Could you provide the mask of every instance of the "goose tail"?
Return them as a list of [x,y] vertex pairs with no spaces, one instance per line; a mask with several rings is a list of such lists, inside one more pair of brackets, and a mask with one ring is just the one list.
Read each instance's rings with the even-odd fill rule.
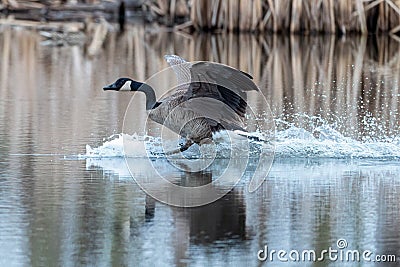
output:
[[233,132],[238,135],[246,138],[251,141],[265,143],[270,143],[270,141],[268,137],[264,134],[260,132],[254,132],[250,133],[246,131],[240,130],[234,130]]

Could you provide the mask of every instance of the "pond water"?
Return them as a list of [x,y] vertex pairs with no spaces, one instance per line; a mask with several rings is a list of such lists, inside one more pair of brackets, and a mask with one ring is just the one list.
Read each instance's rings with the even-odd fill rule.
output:
[[[106,42],[94,52],[85,43],[56,45],[46,41],[36,31],[0,26],[0,266],[38,265],[143,266],[229,266],[291,265],[296,263],[279,261],[276,253],[262,262],[257,257],[261,249],[287,251],[286,260],[291,250],[315,250],[317,254],[325,249],[371,251],[370,259],[375,260],[375,255],[397,255],[397,262],[370,262],[371,266],[397,266],[400,254],[400,88],[400,43],[397,37],[322,37],[234,35],[190,35],[131,25],[124,33],[109,32]],[[250,194],[246,188],[251,175],[247,169],[241,181],[224,197],[209,205],[193,208],[173,207],[156,201],[144,193],[132,178],[125,162],[121,135],[125,112],[131,98],[131,93],[104,92],[101,87],[125,76],[143,81],[167,66],[162,57],[166,54],[177,54],[188,60],[208,60],[224,63],[250,73],[268,102],[254,94],[249,100],[260,115],[270,107],[275,123],[275,158],[266,180],[256,192]],[[152,159],[153,165],[177,183],[188,187],[208,183],[223,169],[226,158],[218,158],[214,167],[198,172],[184,172],[171,165],[162,157]],[[323,262],[299,261],[298,266],[362,266],[366,261],[329,260],[327,254]],[[138,113],[131,118],[134,125],[143,125],[146,121],[144,97],[138,94],[133,103]],[[148,158],[138,156],[128,159],[138,175],[149,173]],[[133,137],[135,132],[124,132]]]

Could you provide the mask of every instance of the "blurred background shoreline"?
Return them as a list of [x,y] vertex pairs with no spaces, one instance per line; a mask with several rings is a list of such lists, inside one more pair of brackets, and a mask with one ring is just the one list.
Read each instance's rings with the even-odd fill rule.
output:
[[[139,1],[124,1],[125,10],[119,1],[34,1],[0,0],[0,266],[261,266],[256,253],[266,245],[273,249],[313,249],[317,251],[334,246],[339,238],[346,238],[350,249],[370,250],[378,254],[400,254],[400,81],[400,39],[396,32],[399,24],[398,1],[287,0]],[[169,207],[148,197],[133,180],[124,158],[122,133],[134,136],[135,131],[125,131],[123,126],[128,104],[132,102],[131,123],[139,127],[147,124],[144,94],[125,92],[103,92],[102,87],[121,77],[130,77],[139,81],[145,81],[168,66],[164,54],[176,54],[190,61],[211,61],[223,63],[251,74],[267,101],[263,101],[259,94],[249,95],[248,100],[262,119],[271,108],[276,126],[276,157],[270,173],[258,191],[250,194],[246,187],[253,172],[234,170],[243,180],[225,197],[207,206],[190,209]],[[181,172],[162,158],[153,160],[152,166],[174,182],[186,186],[217,180],[224,168],[226,159],[219,159],[209,168],[200,172]],[[150,172],[146,158],[132,158],[138,178]],[[152,123],[146,134],[136,133],[143,140],[157,140],[158,124]],[[164,87],[176,78],[169,75],[155,89],[158,97],[165,93]],[[324,261],[299,263],[303,266],[337,266],[342,263]],[[286,262],[274,262],[273,266],[287,266]],[[398,262],[387,262],[384,266],[398,266]],[[156,141],[150,148],[162,147]]]
[[236,32],[273,33],[328,34],[340,34],[357,33],[361,34],[382,33],[397,34],[400,30],[400,0],[342,0],[338,1],[330,0],[325,1],[311,0],[306,1],[296,0],[253,0],[249,1],[239,0],[212,0],[208,1],[196,0],[154,0],[150,1],[136,0],[58,0],[54,1],[42,0],[1,0],[0,5],[1,24],[8,23],[33,27],[51,26],[57,22],[77,22],[86,23],[93,20],[98,21],[118,22],[121,26],[126,23],[136,23],[140,20],[146,23],[155,23],[168,26],[172,29],[190,32]]

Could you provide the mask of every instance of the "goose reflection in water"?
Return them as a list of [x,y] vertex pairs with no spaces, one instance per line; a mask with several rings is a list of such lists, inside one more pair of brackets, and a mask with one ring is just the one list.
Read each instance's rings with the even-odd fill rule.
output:
[[[173,215],[173,224],[172,241],[175,247],[174,252],[174,257],[177,265],[181,259],[186,258],[191,245],[204,246],[216,245],[219,241],[228,242],[231,244],[240,243],[244,240],[250,239],[246,230],[246,207],[240,187],[234,188],[219,200],[203,206],[189,208],[171,207]],[[216,170],[206,170],[197,172],[182,172],[179,179],[174,180],[178,185],[191,187],[204,185],[213,182],[213,173]],[[157,212],[157,208],[164,209],[163,205],[147,195],[145,203],[146,224],[152,224]]]

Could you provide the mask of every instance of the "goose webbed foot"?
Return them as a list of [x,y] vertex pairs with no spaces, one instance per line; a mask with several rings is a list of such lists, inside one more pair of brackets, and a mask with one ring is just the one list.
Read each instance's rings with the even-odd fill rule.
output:
[[170,151],[166,152],[165,155],[170,155],[186,151],[192,144],[193,146],[193,142],[190,140],[185,140],[187,141],[183,144],[180,144],[180,148]]

